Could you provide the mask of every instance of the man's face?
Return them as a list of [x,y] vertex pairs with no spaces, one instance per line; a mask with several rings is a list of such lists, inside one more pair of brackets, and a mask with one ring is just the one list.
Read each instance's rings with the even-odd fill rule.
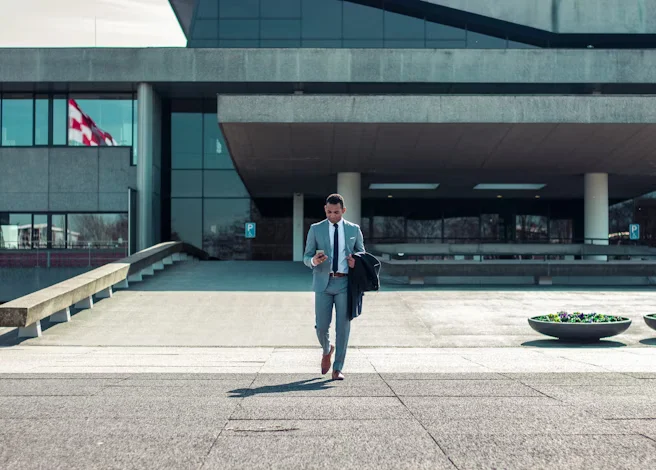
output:
[[347,211],[339,204],[325,204],[325,210],[327,219],[333,224],[337,223],[341,220],[343,215]]

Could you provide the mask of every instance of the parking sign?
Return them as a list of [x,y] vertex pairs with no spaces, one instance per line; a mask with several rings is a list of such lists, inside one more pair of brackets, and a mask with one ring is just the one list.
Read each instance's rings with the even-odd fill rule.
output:
[[639,240],[640,236],[640,228],[639,224],[630,224],[629,229],[630,235],[630,239],[633,240]]
[[250,222],[245,224],[245,238],[255,238],[256,236],[256,223]]

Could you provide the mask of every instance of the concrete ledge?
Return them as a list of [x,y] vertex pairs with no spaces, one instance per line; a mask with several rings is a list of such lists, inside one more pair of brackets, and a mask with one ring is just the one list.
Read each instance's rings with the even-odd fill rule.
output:
[[[17,299],[0,306],[0,327],[14,327],[25,328],[36,323],[42,319],[61,312],[74,305],[79,308],[92,308],[92,296],[99,293],[101,298],[111,292],[112,285],[125,284],[126,279],[136,274],[140,275],[142,271],[154,263],[171,256],[175,253],[186,252],[203,259],[208,259],[207,253],[183,242],[166,242],[149,248],[124,259],[105,265],[93,270]],[[30,331],[25,330],[25,334],[37,334],[35,325]]]

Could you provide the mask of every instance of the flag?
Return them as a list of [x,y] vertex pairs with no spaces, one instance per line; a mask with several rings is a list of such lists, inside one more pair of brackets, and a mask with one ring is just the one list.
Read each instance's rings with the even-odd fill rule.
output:
[[69,124],[68,129],[69,139],[69,143],[76,143],[87,146],[117,146],[118,144],[111,135],[98,127],[91,117],[84,113],[74,99],[69,99]]

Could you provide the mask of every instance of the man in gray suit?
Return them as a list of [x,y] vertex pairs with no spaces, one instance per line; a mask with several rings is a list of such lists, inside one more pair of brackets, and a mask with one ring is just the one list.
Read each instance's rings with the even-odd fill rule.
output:
[[343,380],[344,376],[342,372],[350,333],[350,319],[348,311],[348,271],[356,265],[352,253],[365,252],[362,233],[359,226],[342,219],[346,210],[343,197],[338,194],[332,194],[327,199],[324,207],[327,219],[311,226],[308,233],[304,258],[304,263],[313,270],[313,289],[315,293],[315,329],[323,351],[321,366],[323,374],[327,373],[331,365],[331,357],[335,349],[330,343],[329,332],[334,304],[336,314],[336,354],[332,376],[333,380]]

